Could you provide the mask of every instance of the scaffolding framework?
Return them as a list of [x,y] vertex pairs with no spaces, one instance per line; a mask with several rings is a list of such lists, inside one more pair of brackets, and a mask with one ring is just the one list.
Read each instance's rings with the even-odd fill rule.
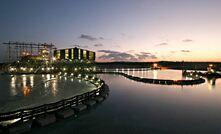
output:
[[43,50],[47,50],[49,53],[49,59],[47,60],[51,60],[53,56],[53,51],[57,48],[51,42],[50,44],[44,43],[34,43],[18,42],[14,42],[10,41],[8,42],[4,42],[3,45],[7,45],[7,61],[10,62],[14,61],[19,60],[24,56],[33,56],[40,55]]

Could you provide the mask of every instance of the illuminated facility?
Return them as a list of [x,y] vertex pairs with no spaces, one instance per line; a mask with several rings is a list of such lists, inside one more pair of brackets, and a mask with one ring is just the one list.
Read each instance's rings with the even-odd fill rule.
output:
[[66,60],[64,61],[78,60],[91,61],[95,61],[95,52],[83,49],[77,48],[78,47],[72,48],[56,49],[55,45],[51,44],[43,43],[32,43],[18,42],[14,42],[8,41],[10,42],[4,43],[2,44],[7,45],[7,52],[6,56],[8,64],[9,63],[11,63],[15,61],[25,61],[23,62],[30,61],[43,61],[50,62],[55,60],[57,61],[61,61]]
[[74,48],[56,49],[55,45],[43,43],[44,44],[38,43],[39,44],[34,43],[12,42],[7,42],[9,43],[4,43],[2,44],[7,45],[8,51],[6,52],[8,52],[6,56],[8,60],[6,61],[11,64],[9,64],[4,68],[5,72],[12,74],[43,74],[50,73],[71,72],[87,72],[94,71],[96,70],[95,65],[95,52],[75,47]]
[[57,60],[84,60],[95,61],[95,52],[83,49],[81,49],[76,47],[74,48],[58,49],[54,51],[54,56],[56,59]]
[[53,54],[53,50],[56,48],[55,45],[51,44],[43,43],[32,43],[18,42],[14,42],[8,41],[10,42],[4,43],[2,44],[7,45],[7,54],[6,59],[7,57],[7,62],[12,62],[20,60],[24,60],[24,61],[28,60],[41,61],[51,61],[52,59]]

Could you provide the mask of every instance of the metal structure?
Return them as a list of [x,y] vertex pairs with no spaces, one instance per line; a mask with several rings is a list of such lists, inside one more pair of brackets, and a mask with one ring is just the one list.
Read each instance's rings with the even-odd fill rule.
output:
[[8,62],[13,62],[11,61],[19,60],[24,56],[31,56],[44,55],[44,51],[45,49],[48,53],[48,60],[52,60],[51,59],[53,55],[53,51],[57,48],[51,43],[52,44],[42,43],[30,43],[20,42],[16,42],[8,41],[10,42],[5,42],[2,44],[7,45],[7,52]]

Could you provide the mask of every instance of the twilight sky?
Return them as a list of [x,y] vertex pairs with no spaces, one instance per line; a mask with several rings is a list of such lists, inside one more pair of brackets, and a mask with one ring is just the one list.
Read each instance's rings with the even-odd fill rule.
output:
[[[179,61],[183,60],[188,61],[221,61],[221,0],[34,0],[0,0],[0,42],[17,41],[49,43],[54,43],[58,48],[62,48],[78,46],[97,52],[97,61],[151,61],[170,60]],[[1,46],[0,53],[0,63],[6,59],[5,53],[6,49]]]

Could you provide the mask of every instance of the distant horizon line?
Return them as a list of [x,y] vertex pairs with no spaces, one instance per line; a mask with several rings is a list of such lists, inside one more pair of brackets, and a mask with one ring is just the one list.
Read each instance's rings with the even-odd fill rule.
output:
[[120,62],[124,63],[122,62],[127,63],[147,63],[162,62],[195,62],[208,63],[206,62],[215,63],[221,63],[221,61],[184,61],[186,60],[180,61],[174,61],[170,60],[172,61],[166,60],[165,61],[163,60],[161,61],[95,61],[98,63],[120,63]]
[[[193,62],[198,63],[221,63],[221,61],[167,61],[161,60],[163,61],[107,61],[105,62],[97,61],[94,63],[152,63],[167,62],[191,62],[195,63]],[[8,63],[10,62],[0,62],[0,64],[9,64],[13,62]]]

